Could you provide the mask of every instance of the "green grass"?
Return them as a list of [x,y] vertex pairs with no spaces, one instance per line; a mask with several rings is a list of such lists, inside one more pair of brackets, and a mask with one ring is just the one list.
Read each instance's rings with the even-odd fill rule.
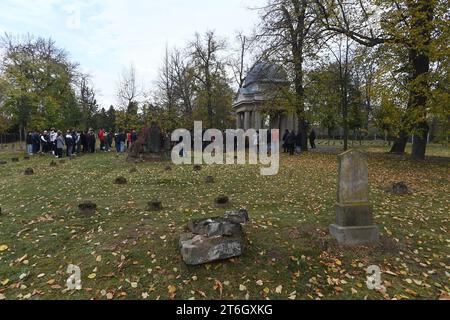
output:
[[[449,173],[448,162],[413,162],[403,158],[392,158],[372,153],[369,158],[371,197],[376,219],[384,238],[378,247],[341,250],[327,233],[328,225],[333,222],[337,172],[335,154],[306,153],[300,157],[282,157],[280,174],[272,177],[259,176],[259,166],[204,166],[200,172],[194,172],[192,166],[173,166],[173,171],[165,171],[166,163],[144,163],[137,166],[138,172],[130,174],[129,170],[133,165],[112,153],[83,156],[51,169],[49,157],[33,157],[30,161],[10,162],[13,154],[2,151],[0,158],[8,160],[8,164],[0,166],[0,205],[4,211],[0,218],[0,244],[9,247],[0,253],[0,295],[8,299],[168,299],[170,290],[176,290],[176,299],[318,299],[437,299],[449,292]],[[229,196],[234,208],[247,208],[252,221],[245,227],[249,245],[245,254],[237,259],[196,267],[188,267],[182,262],[178,247],[178,239],[189,219],[221,215],[225,210],[214,208],[214,199],[221,194]],[[366,289],[366,267],[379,264],[383,272],[386,293]],[[81,267],[83,290],[74,292],[66,290],[67,268],[70,263]],[[93,200],[100,207],[93,217],[84,217],[77,213],[77,205],[84,200]],[[410,186],[412,193],[406,196],[396,196],[386,191],[390,183],[404,181]],[[155,199],[162,201],[165,210],[158,213],[145,212],[146,203]],[[117,176],[127,177],[128,185],[120,186],[113,183]],[[213,175],[216,181],[213,185],[204,183],[206,175]],[[35,176],[25,176],[23,172],[26,167],[34,168]]]

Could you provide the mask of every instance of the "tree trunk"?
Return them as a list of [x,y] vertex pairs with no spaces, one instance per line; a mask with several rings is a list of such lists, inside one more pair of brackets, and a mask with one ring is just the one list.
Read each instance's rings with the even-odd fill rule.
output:
[[432,1],[418,1],[417,3],[413,2],[409,8],[414,14],[411,24],[413,29],[417,35],[415,38],[417,42],[409,51],[409,61],[411,65],[412,73],[412,81],[410,89],[410,96],[411,108],[410,112],[413,112],[416,118],[413,126],[414,132],[416,137],[413,142],[412,153],[412,158],[417,159],[425,159],[429,127],[426,119],[427,115],[427,110],[428,96],[430,85],[428,81],[428,74],[430,70],[430,50],[433,14],[434,14],[434,6]]
[[422,133],[415,136],[413,143],[412,152],[411,157],[414,159],[421,159],[421,160],[425,159],[427,145],[427,141],[429,129],[428,123],[426,122],[422,122],[419,129],[423,132]]

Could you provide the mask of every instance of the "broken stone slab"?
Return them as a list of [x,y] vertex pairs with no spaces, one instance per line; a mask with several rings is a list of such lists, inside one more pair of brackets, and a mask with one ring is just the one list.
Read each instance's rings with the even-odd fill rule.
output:
[[248,222],[249,220],[249,215],[247,210],[245,209],[239,209],[241,210],[228,211],[225,213],[223,217],[228,220],[235,223],[244,224]]
[[183,234],[180,239],[181,254],[185,264],[194,266],[203,264],[237,257],[242,255],[244,251],[244,243],[243,234],[237,234],[227,237],[217,236],[209,237],[201,235],[196,235],[191,233],[189,234]]
[[208,237],[219,236],[232,236],[238,234],[243,234],[243,230],[240,224],[227,219],[222,217],[217,217],[213,218],[195,220],[188,222],[188,228],[191,233]]

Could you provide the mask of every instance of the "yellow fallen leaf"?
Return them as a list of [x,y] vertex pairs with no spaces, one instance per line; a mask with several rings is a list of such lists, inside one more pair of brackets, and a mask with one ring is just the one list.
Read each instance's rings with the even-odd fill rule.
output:
[[239,290],[242,291],[246,291],[247,289],[247,287],[246,286],[241,284],[239,287]]
[[1,283],[4,287],[5,286],[11,281],[8,279],[3,280]]
[[8,246],[6,245],[0,245],[0,252],[6,251],[8,248]]
[[94,273],[91,274],[87,277],[90,279],[95,279],[96,278],[96,274]]

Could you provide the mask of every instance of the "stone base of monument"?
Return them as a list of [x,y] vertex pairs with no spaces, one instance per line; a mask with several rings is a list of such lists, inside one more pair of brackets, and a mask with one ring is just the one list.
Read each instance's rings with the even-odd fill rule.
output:
[[182,234],[180,238],[180,242],[181,254],[185,263],[193,266],[232,258],[240,256],[244,253],[245,241],[245,237],[242,224],[248,221],[248,214],[246,210],[232,211],[228,212],[222,217],[211,218],[191,221],[188,225],[190,233]]
[[349,226],[345,227],[334,224],[330,226],[330,232],[333,237],[337,240],[340,245],[345,246],[350,246],[369,245],[377,243],[379,240],[379,229],[376,225],[370,226]]
[[335,208],[336,210],[336,223],[330,226],[330,234],[335,237],[340,245],[347,246],[367,245],[377,243],[379,240],[379,229],[374,223],[372,211],[372,207],[366,203],[347,204],[343,205],[338,203]]

